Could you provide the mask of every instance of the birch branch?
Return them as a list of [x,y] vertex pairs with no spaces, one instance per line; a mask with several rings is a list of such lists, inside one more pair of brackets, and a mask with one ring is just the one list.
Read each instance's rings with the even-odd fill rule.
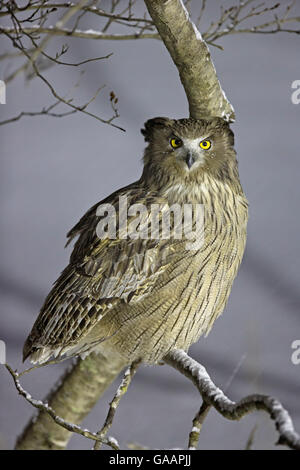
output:
[[118,450],[119,448],[118,444],[115,438],[111,437],[107,438],[92,432],[87,429],[83,429],[79,426],[75,424],[68,422],[61,417],[56,414],[55,410],[52,409],[47,402],[43,402],[39,400],[33,399],[29,393],[22,387],[19,380],[20,374],[16,372],[7,364],[5,364],[6,369],[7,369],[13,378],[15,385],[19,395],[23,396],[28,403],[29,403],[35,408],[43,412],[47,415],[52,418],[54,422],[66,430],[80,435],[86,438],[90,439],[96,443],[105,444],[115,450]]
[[110,404],[108,413],[106,419],[102,428],[98,431],[96,435],[99,439],[95,443],[94,450],[100,450],[102,444],[108,431],[112,425],[115,413],[118,406],[122,397],[126,393],[131,382],[133,377],[134,376],[141,361],[136,361],[130,365],[127,369],[114,397]]
[[215,68],[211,59],[209,49],[195,25],[190,19],[188,13],[181,0],[145,0],[149,13],[153,20],[161,37],[171,56],[179,72],[181,81],[186,93],[189,105],[190,116],[194,118],[200,118],[221,117],[228,121],[234,121],[234,109],[227,99],[218,80]]
[[[118,375],[125,365],[125,364],[115,357],[111,357],[108,359],[101,355],[92,354],[84,360],[79,359],[73,367],[65,373],[57,385],[48,395],[44,401],[48,402],[49,407],[55,410],[55,414],[59,416],[64,420],[71,423],[78,424],[83,420],[97,402],[99,398]],[[16,444],[16,450],[64,450],[72,435],[70,431],[55,422],[51,416],[40,408],[38,415],[31,419],[22,433],[19,437]]]
[[289,414],[278,400],[270,396],[256,394],[250,395],[242,399],[237,403],[232,401],[213,383],[206,370],[203,366],[191,358],[183,350],[174,350],[164,358],[164,362],[171,366],[191,380],[198,389],[205,403],[212,406],[224,417],[230,420],[238,420],[250,413],[257,410],[263,410],[269,414],[271,419],[275,421],[276,428],[279,434],[279,438],[277,444],[285,445],[292,449],[300,450],[300,435],[295,431],[292,420]]
[[44,27],[37,25],[30,26],[26,26],[19,29],[12,27],[0,26],[0,33],[15,34],[48,34],[52,36],[67,36],[87,39],[106,40],[123,40],[146,39],[160,39],[159,34],[155,33],[143,33],[121,34],[117,34],[103,33],[102,31],[92,30],[94,29],[84,30],[67,28],[54,26]]

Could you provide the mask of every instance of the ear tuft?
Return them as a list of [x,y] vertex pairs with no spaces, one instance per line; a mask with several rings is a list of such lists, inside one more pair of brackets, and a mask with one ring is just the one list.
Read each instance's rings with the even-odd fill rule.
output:
[[145,122],[144,126],[145,126],[141,131],[142,135],[145,137],[145,141],[148,142],[151,140],[152,135],[155,128],[163,128],[169,126],[172,122],[173,121],[166,117],[157,117],[155,118],[149,119],[149,120]]

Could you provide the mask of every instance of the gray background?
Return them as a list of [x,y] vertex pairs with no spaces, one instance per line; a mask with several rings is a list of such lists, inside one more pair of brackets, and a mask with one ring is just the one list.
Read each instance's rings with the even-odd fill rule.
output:
[[[61,119],[42,117],[23,118],[18,122],[0,127],[1,151],[1,259],[0,282],[1,299],[0,336],[7,343],[7,362],[20,369],[22,345],[52,284],[67,263],[71,248],[64,250],[65,234],[90,206],[118,188],[140,177],[144,142],[139,130],[146,119],[160,114],[177,118],[187,116],[187,104],[176,70],[161,42],[152,40],[113,42],[60,39],[53,42],[50,50],[56,51],[59,44],[68,42],[71,47],[66,60],[77,61],[113,52],[110,60],[88,64],[80,86],[73,93],[78,104],[87,101],[101,84],[108,84],[90,109],[102,116],[110,117],[109,92],[113,89],[119,98],[120,123],[127,131],[123,133],[81,114]],[[235,107],[237,118],[234,127],[241,179],[250,204],[250,218],[246,253],[226,310],[206,339],[202,339],[189,350],[192,356],[204,364],[217,384],[224,387],[239,362],[245,357],[227,393],[234,401],[253,391],[277,396],[289,410],[299,431],[300,427],[300,367],[291,363],[291,342],[300,338],[299,323],[299,194],[299,135],[300,107],[291,103],[291,83],[300,77],[299,50],[300,38],[295,35],[278,34],[260,36],[248,35],[228,37],[222,41],[225,52],[213,48],[212,53],[219,76],[227,95]],[[124,447],[133,440],[151,448],[184,447],[193,417],[200,404],[198,393],[184,377],[165,366],[141,368],[117,413],[111,432]],[[204,425],[200,442],[200,449],[243,449],[253,427],[257,425],[254,448],[273,449],[276,438],[273,424],[264,413],[253,414],[239,422],[229,422],[211,410]],[[17,393],[7,372],[0,365],[0,448],[12,448],[16,437],[34,411]],[[7,105],[0,105],[1,120],[16,115],[22,110],[40,110],[42,106],[54,102],[46,87],[36,78],[27,84],[21,75],[7,90]],[[40,369],[22,382],[34,397],[42,398],[64,369],[65,364]],[[62,95],[78,81],[79,69],[70,68],[53,68],[47,74]],[[96,431],[102,424],[115,383],[85,421],[84,426]],[[68,448],[91,448],[91,442],[75,436]],[[219,2],[210,2],[208,18],[215,18]],[[0,78],[4,78],[14,68],[1,65]],[[7,50],[9,43],[3,40],[3,50]],[[98,28],[94,19],[88,26]]]

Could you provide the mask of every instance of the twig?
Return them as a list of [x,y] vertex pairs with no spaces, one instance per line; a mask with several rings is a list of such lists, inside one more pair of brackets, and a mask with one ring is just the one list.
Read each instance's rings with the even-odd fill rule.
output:
[[[124,362],[117,356],[108,358],[100,354],[91,353],[87,358],[83,360],[79,358],[67,368],[63,375],[55,386],[49,391],[45,400],[56,412],[60,416],[66,421],[79,424],[90,411],[104,391],[116,378],[120,372],[125,366]],[[68,430],[56,424],[52,418],[43,410],[39,410],[38,415],[32,417],[18,439],[16,445],[16,450],[63,450],[67,444],[72,435]]]
[[221,11],[219,19],[211,23],[208,29],[203,34],[203,38],[210,44],[214,43],[217,40],[225,36],[237,34],[244,34],[248,33],[257,34],[273,34],[279,32],[284,32],[296,34],[300,34],[300,28],[296,29],[284,28],[283,25],[287,23],[296,23],[300,22],[300,17],[297,16],[293,17],[288,16],[295,4],[295,1],[288,5],[282,15],[278,14],[273,14],[273,18],[272,20],[244,28],[239,27],[241,24],[248,20],[271,13],[278,9],[282,5],[278,2],[270,7],[265,6],[265,2],[254,6],[247,11],[242,15],[243,12],[249,7],[253,0],[243,1],[240,0],[238,5],[233,6],[224,10],[221,6]]
[[[151,25],[154,23],[150,19],[132,16],[126,17],[119,14],[112,14],[108,13],[101,9],[94,6],[81,6],[79,9],[96,15],[101,17],[108,18],[114,20],[121,20],[128,23],[135,22],[140,22],[147,23]],[[71,2],[61,3],[54,3],[46,2],[41,4],[35,3],[26,7],[26,12],[34,9],[38,9],[40,10],[45,9],[49,10],[54,9],[69,9],[77,4]],[[0,11],[0,17],[8,16],[10,11]],[[15,13],[24,11],[20,7],[14,6],[13,10]]]
[[112,424],[115,413],[120,401],[122,396],[126,393],[131,382],[133,377],[134,376],[141,361],[136,361],[130,365],[127,369],[114,397],[110,404],[109,410],[104,424],[100,431],[97,432],[97,436],[102,440],[95,441],[94,450],[100,450],[102,441],[106,435]]
[[57,424],[61,426],[65,429],[73,433],[75,433],[92,440],[97,443],[101,443],[107,445],[113,449],[118,451],[119,447],[115,439],[111,437],[107,438],[101,436],[86,429],[83,429],[79,426],[75,424],[65,421],[62,417],[58,416],[52,408],[47,403],[43,403],[42,401],[34,399],[31,396],[28,392],[24,390],[19,381],[19,374],[15,371],[7,364],[5,364],[6,369],[8,370],[14,381],[17,390],[20,395],[24,397],[26,401],[34,407],[47,413],[55,422]]
[[245,450],[251,450],[253,445],[254,441],[255,434],[257,430],[257,424],[255,424],[251,431],[246,443]]
[[32,58],[22,46],[18,44],[18,42],[14,39],[14,44],[16,48],[23,52],[26,57],[28,58],[32,65],[34,71],[37,77],[38,77],[47,85],[51,92],[54,97],[62,103],[70,107],[74,110],[79,111],[96,119],[103,123],[108,124],[120,130],[125,132],[125,129],[111,122],[119,116],[117,110],[111,118],[106,120],[86,110],[87,106],[96,98],[99,93],[103,88],[103,86],[98,88],[98,89],[94,95],[85,105],[81,106],[76,106],[71,103],[71,100],[67,100],[58,94],[51,83],[40,73],[37,66],[35,62]]
[[198,446],[199,438],[203,423],[211,407],[211,405],[210,405],[204,401],[203,402],[193,421],[193,426],[189,436],[188,450],[196,450]]
[[46,108],[44,108],[40,111],[34,112],[29,112],[23,111],[21,112],[17,115],[11,118],[1,121],[0,122],[0,126],[5,125],[9,123],[15,122],[19,120],[23,117],[28,116],[34,117],[35,116],[45,116],[45,115],[53,117],[64,117],[68,116],[77,112],[77,110],[73,110],[62,113],[55,113],[51,112],[52,109],[59,104],[60,104],[60,101],[58,101]]
[[[26,63],[21,66],[10,76],[6,80],[6,84],[18,75],[18,74],[27,69],[28,64],[35,62],[40,54],[52,38],[52,35],[48,34],[41,42],[38,47],[35,47],[34,51],[30,56],[30,60]],[[80,8],[86,4],[88,0],[80,0],[78,4],[75,4],[67,10],[65,14],[56,22],[55,27],[60,28],[64,26],[78,11]],[[24,34],[25,32],[21,26],[20,22],[17,19],[14,14],[11,5],[9,8],[12,20],[19,26],[14,25],[10,33],[7,31],[6,33],[2,27],[0,28],[0,32],[6,34],[14,34],[18,36]],[[24,50],[24,47],[20,48]],[[13,44],[16,45],[16,42]]]

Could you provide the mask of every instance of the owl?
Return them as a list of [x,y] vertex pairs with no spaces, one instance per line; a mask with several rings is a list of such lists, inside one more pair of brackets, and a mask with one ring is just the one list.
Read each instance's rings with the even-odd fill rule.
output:
[[[239,180],[233,133],[228,124],[220,118],[204,119],[173,119],[158,117],[147,121],[141,131],[147,144],[144,154],[142,175],[139,180],[115,192],[92,207],[80,220],[68,234],[68,243],[77,237],[68,265],[54,284],[24,345],[23,356],[35,363],[43,363],[53,357],[58,358],[89,354],[92,350],[106,355],[117,354],[128,364],[138,359],[150,364],[158,363],[172,349],[186,350],[203,335],[207,335],[215,321],[224,309],[245,249],[248,205]],[[180,221],[184,213],[183,207],[189,215],[189,230],[179,233]],[[202,222],[199,230],[195,230],[199,218]],[[201,217],[194,217],[197,208]]]

